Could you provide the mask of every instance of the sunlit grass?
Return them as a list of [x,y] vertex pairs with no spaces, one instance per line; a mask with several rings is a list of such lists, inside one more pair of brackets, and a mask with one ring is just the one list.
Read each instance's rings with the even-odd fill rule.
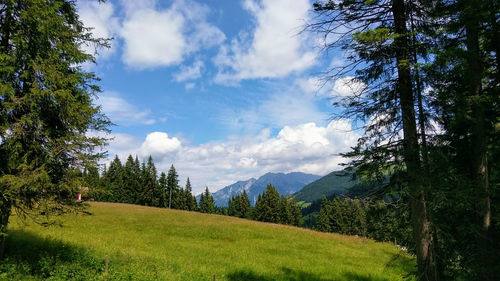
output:
[[[263,223],[230,217],[145,207],[125,204],[91,203],[91,215],[69,215],[63,218],[64,226],[45,228],[36,224],[22,225],[14,216],[9,226],[9,235],[7,243],[7,259],[0,264],[0,279],[7,280],[90,280],[213,280],[215,274],[216,280],[298,280],[308,281],[339,280],[400,280],[414,269],[414,258],[400,251],[393,245],[356,237],[322,233],[299,228]],[[109,272],[105,273],[104,257],[109,256]]]

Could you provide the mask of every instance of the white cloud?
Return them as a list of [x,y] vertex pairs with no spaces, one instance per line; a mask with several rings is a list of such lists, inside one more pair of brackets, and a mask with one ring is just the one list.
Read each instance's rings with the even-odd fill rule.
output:
[[300,71],[312,66],[315,60],[316,53],[310,51],[310,41],[305,34],[298,34],[311,6],[308,0],[263,0],[259,2],[252,0],[246,0],[243,7],[251,14],[255,23],[255,28],[251,37],[245,32],[240,33],[239,38],[233,39],[229,45],[222,46],[215,60],[216,65],[220,68],[215,80],[219,83],[233,83],[243,79],[283,77],[294,71]]
[[204,66],[203,62],[199,60],[198,60],[194,62],[192,66],[182,66],[180,67],[180,71],[174,75],[174,77],[175,81],[179,82],[183,82],[189,80],[193,80],[198,78],[201,77],[201,70]]
[[139,154],[143,156],[150,155],[156,158],[161,158],[168,154],[176,151],[181,148],[181,143],[178,138],[174,137],[173,138],[169,138],[168,134],[163,132],[154,132],[149,134],[148,134],[145,140],[139,149]]
[[[110,39],[115,36],[119,28],[118,19],[113,16],[114,11],[114,7],[109,1],[104,3],[96,1],[77,1],[80,19],[86,27],[94,28],[91,31],[95,38],[101,38]],[[99,57],[105,58],[109,56],[114,52],[116,48],[96,48],[96,45],[81,45],[84,52],[91,54],[98,53]],[[116,42],[112,41],[109,43],[113,46]]]
[[153,124],[157,121],[153,118],[152,118],[149,110],[142,110],[131,104],[121,97],[117,93],[111,92],[106,92],[101,94],[100,94],[96,102],[99,106],[100,105],[104,113],[109,117],[112,122],[117,123],[121,125],[127,125],[131,123],[149,125]]
[[191,1],[176,0],[169,9],[159,10],[157,1],[122,1],[126,14],[120,33],[124,40],[124,52],[122,58],[127,65],[139,69],[176,65],[182,62],[186,55],[197,51],[203,48],[209,48],[220,43],[225,40],[225,35],[216,27],[207,22],[207,17],[210,11],[206,6]]
[[298,171],[322,175],[340,168],[339,164],[345,160],[338,153],[348,151],[355,143],[359,135],[351,130],[350,120],[331,121],[327,126],[319,126],[314,123],[309,123],[292,126],[284,126],[276,136],[270,136],[267,129],[259,134],[250,136],[233,136],[223,141],[194,145],[183,143],[176,137],[171,137],[165,132],[155,132],[148,134],[144,140],[124,135],[115,135],[115,140],[110,143],[110,159],[116,154],[124,161],[129,154],[138,154],[140,158],[144,159],[151,154],[159,171],[167,171],[172,163],[180,174],[181,184],[189,176],[193,184],[195,193],[202,191],[207,184],[212,192],[236,181],[259,176],[267,172],[287,172]]
[[347,76],[336,80],[334,84],[332,92],[332,96],[341,97],[347,97],[358,96],[362,95],[366,87],[364,83],[358,80],[351,76]]

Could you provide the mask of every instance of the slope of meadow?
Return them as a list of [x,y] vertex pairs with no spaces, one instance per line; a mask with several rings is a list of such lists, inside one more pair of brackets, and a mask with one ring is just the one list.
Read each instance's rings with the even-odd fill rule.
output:
[[[414,269],[415,262],[413,257],[401,252],[393,245],[356,237],[322,233],[293,227],[262,223],[230,217],[123,204],[101,203],[90,203],[90,215],[67,215],[61,219],[63,226],[43,227],[33,223],[21,224],[14,215],[11,220],[6,248],[7,258],[0,263],[0,280],[215,280],[241,280],[284,280],[307,281],[344,280],[401,280]],[[109,271],[105,273],[105,256],[109,256]]]

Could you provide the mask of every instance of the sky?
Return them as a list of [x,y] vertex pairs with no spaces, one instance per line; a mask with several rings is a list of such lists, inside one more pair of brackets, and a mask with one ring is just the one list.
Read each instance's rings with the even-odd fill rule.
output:
[[301,172],[323,175],[341,168],[339,164],[347,161],[338,155],[354,146],[359,135],[348,119],[333,120],[331,115],[338,110],[332,107],[332,98],[349,95],[356,90],[346,77],[324,84],[321,79],[323,71],[333,66],[343,64],[343,56],[337,52],[322,53],[317,35],[300,31],[312,17],[312,3],[308,0],[172,0],[108,0],[104,3],[79,0],[77,4],[82,22],[91,29],[95,37],[112,38],[110,49],[81,46],[87,52],[96,54],[96,64],[83,65],[86,69],[95,72],[102,80],[98,83],[102,90],[95,101],[114,124],[110,129],[107,161],[118,155],[123,162],[129,154],[136,155],[142,160],[151,155],[159,172],[167,172],[171,165],[175,165],[182,187],[189,176],[194,193],[200,193],[207,186],[212,192],[238,181],[260,176],[268,172]]

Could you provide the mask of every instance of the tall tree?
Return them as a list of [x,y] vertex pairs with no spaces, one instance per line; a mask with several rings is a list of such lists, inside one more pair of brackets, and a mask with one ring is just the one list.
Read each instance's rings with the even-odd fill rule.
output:
[[209,193],[208,187],[206,187],[205,192],[200,196],[200,200],[199,205],[200,212],[205,213],[215,213],[216,209],[214,202],[214,199],[210,192]]
[[[437,272],[433,255],[429,220],[427,213],[425,188],[422,181],[421,149],[417,132],[413,81],[411,72],[412,48],[411,34],[408,29],[410,25],[409,16],[410,1],[402,0],[386,0],[364,1],[358,0],[330,1],[315,2],[315,10],[318,14],[317,22],[311,24],[310,28],[324,35],[326,48],[342,48],[348,53],[349,63],[338,70],[331,70],[334,78],[355,74],[355,78],[350,78],[350,84],[363,83],[363,88],[336,103],[346,109],[342,117],[353,117],[366,122],[365,136],[359,140],[358,145],[353,152],[346,154],[354,159],[352,164],[358,168],[359,173],[375,169],[375,175],[380,176],[394,168],[404,170],[405,186],[411,195],[410,200],[411,212],[419,275],[422,280],[437,280]],[[402,138],[398,138],[397,133],[402,130]],[[340,38],[331,38],[341,32]],[[402,163],[394,163],[400,159],[402,155]]]
[[160,206],[165,208],[168,207],[168,193],[167,178],[165,173],[163,171],[160,175],[158,182],[158,184],[159,190],[161,195]]
[[143,183],[143,193],[142,195],[145,205],[158,207],[161,195],[158,188],[157,181],[157,171],[151,156],[149,156],[145,167]]
[[[176,206],[172,206],[172,203],[175,198],[176,197],[179,184],[178,177],[177,173],[174,166],[172,164],[168,172],[167,177],[168,200],[168,208],[176,208]],[[171,198],[175,197],[174,198],[174,199]]]
[[54,214],[56,210],[76,209],[75,196],[79,184],[72,174],[76,168],[81,170],[86,166],[95,166],[100,155],[94,152],[94,148],[101,146],[104,142],[102,138],[88,136],[88,131],[102,131],[110,123],[93,103],[94,94],[99,91],[99,87],[95,85],[96,77],[81,67],[82,63],[94,61],[92,55],[86,54],[78,47],[82,44],[102,44],[107,42],[93,37],[78,18],[77,10],[74,1],[44,1],[40,0],[14,1],[1,1],[0,18],[0,115],[0,254],[2,257],[7,224],[12,210],[21,215],[26,214],[33,218],[37,213]]

